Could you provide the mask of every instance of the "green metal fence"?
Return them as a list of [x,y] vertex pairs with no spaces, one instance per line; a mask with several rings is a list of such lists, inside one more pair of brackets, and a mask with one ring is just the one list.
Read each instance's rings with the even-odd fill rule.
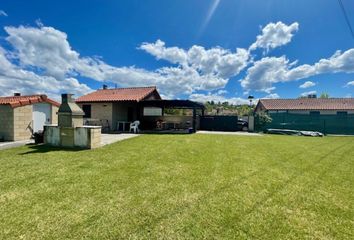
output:
[[200,128],[201,130],[218,131],[237,131],[238,129],[237,122],[239,117],[235,116],[203,116],[201,117],[200,118]]
[[298,130],[317,131],[321,132],[325,134],[333,134],[354,135],[354,114],[342,115],[316,115],[302,114],[280,113],[271,113],[268,115],[272,118],[272,122],[264,125],[260,126],[258,119],[256,117],[256,128],[259,132],[270,128],[283,129]]

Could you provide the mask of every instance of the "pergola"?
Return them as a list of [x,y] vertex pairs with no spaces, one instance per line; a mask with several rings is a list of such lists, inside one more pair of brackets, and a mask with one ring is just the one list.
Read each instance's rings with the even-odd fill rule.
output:
[[193,111],[193,118],[192,127],[194,131],[196,131],[197,111],[197,110],[201,110],[202,114],[203,117],[204,113],[205,107],[203,104],[188,100],[145,100],[138,103],[141,108],[148,107],[157,107],[162,109],[162,116],[165,108],[180,109],[192,109]]

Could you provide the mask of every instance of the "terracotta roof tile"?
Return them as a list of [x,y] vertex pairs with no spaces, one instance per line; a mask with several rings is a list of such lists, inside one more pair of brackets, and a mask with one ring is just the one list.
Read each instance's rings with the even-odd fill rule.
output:
[[156,87],[134,87],[130,88],[126,88],[106,89],[101,89],[83,96],[79,97],[76,101],[77,102],[107,102],[128,101],[139,101],[144,100],[144,99],[155,91],[159,99],[161,99],[156,89]]
[[298,99],[260,99],[258,104],[262,104],[266,110],[354,110],[354,98],[327,98],[329,99],[321,98],[302,98]]
[[48,103],[56,106],[59,107],[60,105],[59,103],[49,98],[45,95],[28,95],[26,96],[16,96],[4,97],[0,97],[0,105],[9,105],[13,108],[17,107],[24,106],[36,103]]

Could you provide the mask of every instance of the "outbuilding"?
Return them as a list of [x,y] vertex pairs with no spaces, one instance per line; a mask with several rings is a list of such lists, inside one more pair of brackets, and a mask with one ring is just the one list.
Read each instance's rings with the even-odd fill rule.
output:
[[318,131],[327,134],[347,134],[351,135],[354,134],[354,98],[301,98],[297,99],[260,99],[255,109],[256,113],[266,112],[272,119],[271,122],[262,127],[264,128],[288,129],[293,130],[303,130]]
[[44,95],[32,95],[22,96],[17,93],[13,96],[7,97],[0,97],[0,140],[11,141],[27,140],[31,137],[33,132],[37,132],[43,130],[43,126],[46,124],[53,124],[57,123],[57,112],[60,104]]

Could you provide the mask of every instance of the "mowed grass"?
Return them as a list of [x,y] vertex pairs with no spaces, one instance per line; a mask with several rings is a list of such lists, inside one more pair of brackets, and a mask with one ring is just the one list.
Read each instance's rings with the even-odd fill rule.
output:
[[318,138],[275,136],[256,137],[194,134],[190,135],[145,135],[113,144],[94,150],[71,151],[41,146],[30,146],[0,151],[0,239],[227,239],[353,239],[354,233],[354,137],[330,137]]

